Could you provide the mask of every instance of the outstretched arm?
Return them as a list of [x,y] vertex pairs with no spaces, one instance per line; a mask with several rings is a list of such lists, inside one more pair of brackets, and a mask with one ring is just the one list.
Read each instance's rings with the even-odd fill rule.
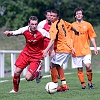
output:
[[13,34],[13,32],[11,31],[5,31],[4,34],[8,36],[12,36]]
[[4,34],[8,36],[13,36],[22,35],[24,31],[28,29],[29,27],[30,26],[26,26],[24,27],[17,29],[19,30],[11,31],[5,31]]

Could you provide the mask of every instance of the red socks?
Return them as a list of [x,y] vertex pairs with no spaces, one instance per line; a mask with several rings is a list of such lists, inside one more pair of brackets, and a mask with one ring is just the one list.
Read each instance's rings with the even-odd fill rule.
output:
[[20,75],[18,76],[15,72],[14,74],[13,81],[14,91],[18,92],[19,88],[20,79]]

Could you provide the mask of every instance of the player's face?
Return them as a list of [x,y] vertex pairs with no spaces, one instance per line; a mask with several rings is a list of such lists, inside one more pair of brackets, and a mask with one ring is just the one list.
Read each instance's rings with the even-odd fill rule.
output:
[[83,16],[82,11],[77,11],[76,14],[75,18],[77,19],[75,20],[82,20],[83,18]]
[[51,21],[54,22],[59,18],[56,13],[51,12]]
[[30,20],[30,23],[28,24],[30,28],[31,31],[35,31],[37,29],[38,21],[36,20]]
[[51,13],[49,12],[47,12],[46,17],[47,20],[51,20]]

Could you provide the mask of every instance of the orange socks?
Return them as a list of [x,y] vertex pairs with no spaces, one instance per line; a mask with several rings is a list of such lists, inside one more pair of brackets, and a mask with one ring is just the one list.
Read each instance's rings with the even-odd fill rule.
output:
[[65,80],[64,70],[60,67],[57,68],[58,74],[60,76],[60,80]]
[[81,83],[82,87],[85,86],[86,86],[85,83],[84,79],[84,75],[83,71],[78,71],[78,77]]
[[88,84],[91,84],[92,82],[91,83],[92,79],[92,69],[88,70],[86,70],[86,72],[88,80]]
[[60,67],[56,68],[52,68],[51,70],[51,73],[52,81],[56,83],[58,83],[58,74],[59,76],[63,87],[66,87],[67,86],[65,77],[64,72],[64,70]]
[[58,83],[58,73],[56,68],[52,68],[51,71],[51,75],[52,81],[56,83],[57,81]]

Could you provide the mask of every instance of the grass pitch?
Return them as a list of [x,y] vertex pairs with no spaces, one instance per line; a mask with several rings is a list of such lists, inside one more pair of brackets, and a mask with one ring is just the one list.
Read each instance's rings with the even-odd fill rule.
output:
[[[57,92],[53,94],[49,94],[45,91],[45,87],[46,83],[51,81],[51,77],[43,78],[42,78],[41,82],[37,84],[35,80],[31,82],[27,82],[26,80],[21,80],[19,89],[19,93],[17,93],[9,94],[9,91],[13,88],[12,85],[12,77],[5,78],[1,78],[0,81],[0,100],[99,100],[100,98],[100,77],[99,79],[100,73],[100,68],[93,68],[93,84],[95,88],[96,89],[90,90],[88,89],[88,85],[86,89],[87,90],[82,90],[81,87],[81,85],[78,79],[77,74],[77,70],[75,69],[67,69],[65,70],[67,83],[69,86],[69,90],[65,92]],[[87,78],[85,72],[85,71],[84,69],[85,79],[86,85],[87,83]],[[60,80],[59,82],[59,86],[61,84]],[[1,82],[5,80],[6,80],[6,82]]]

